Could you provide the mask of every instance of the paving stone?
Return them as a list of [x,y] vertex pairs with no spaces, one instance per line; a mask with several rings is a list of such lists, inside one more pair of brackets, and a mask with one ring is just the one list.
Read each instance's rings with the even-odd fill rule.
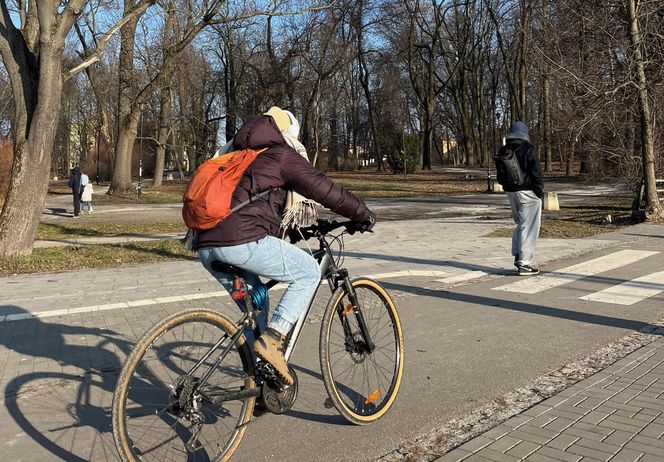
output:
[[569,462],[577,462],[582,459],[583,456],[563,451],[549,446],[546,446],[539,449],[536,453],[553,458],[560,461]]
[[533,443],[526,441],[521,441],[518,445],[506,452],[506,454],[519,458],[524,458],[528,456],[535,451],[541,447],[541,445]]
[[557,436],[559,434],[557,432],[549,431],[542,429],[538,427],[533,427],[525,425],[510,433],[512,437],[540,445],[544,445],[549,441]]
[[511,418],[504,422],[503,421],[503,425],[505,425],[509,427],[514,429],[517,428],[522,425],[533,420],[533,417],[518,415]]
[[625,446],[626,448],[636,450],[644,453],[661,457],[664,461],[664,447],[659,446],[653,446],[636,441],[629,441]]
[[560,459],[556,459],[542,454],[539,451],[532,454],[525,459],[526,461],[531,462],[560,462]]
[[554,431],[560,432],[575,422],[576,421],[568,419],[561,417],[559,417],[552,421],[543,428]]
[[627,442],[633,438],[634,434],[630,432],[627,432],[619,430],[615,430],[609,435],[605,438],[601,440],[604,444],[605,443],[616,446],[621,447]]
[[513,437],[508,435],[509,436],[504,436],[490,444],[487,448],[497,452],[503,453],[507,451],[521,442],[522,440]]
[[600,442],[614,430],[608,429],[604,429],[608,432],[604,434],[592,431],[585,430],[575,425],[566,429],[561,433],[581,438]]
[[640,436],[644,436],[654,438],[661,439],[664,435],[664,425],[655,423],[651,423],[639,433]]
[[494,451],[487,447],[479,451],[475,454],[483,458],[490,460],[494,462],[517,462],[522,459],[500,452]]
[[475,452],[489,445],[494,442],[494,440],[483,436],[478,436],[469,441],[461,446],[461,448],[467,451],[471,452]]
[[653,456],[648,454],[644,454],[638,461],[639,462],[662,462],[662,458],[659,456]]
[[435,459],[438,462],[459,462],[464,460],[473,454],[460,448],[459,448],[445,454],[439,458]]
[[617,430],[622,430],[628,432],[636,433],[640,431],[643,427],[642,425],[626,424],[623,422],[616,420],[619,417],[615,416],[611,416],[606,419],[597,425]]
[[[603,461],[607,461],[613,456],[614,452],[608,452],[588,447],[587,445],[583,445],[579,444],[582,440],[580,440],[568,448],[564,451],[571,453],[583,456],[584,459],[589,458],[593,458],[597,460]],[[585,440],[588,442],[589,440]]]
[[635,462],[639,461],[640,462],[644,454],[641,452],[630,449],[623,448],[615,455],[610,459],[610,462]]

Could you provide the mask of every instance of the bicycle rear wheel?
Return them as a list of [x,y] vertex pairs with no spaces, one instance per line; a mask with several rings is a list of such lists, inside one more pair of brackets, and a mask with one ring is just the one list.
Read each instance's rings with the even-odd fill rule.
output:
[[[326,308],[322,322],[320,338],[320,360],[323,379],[328,394],[338,411],[350,422],[361,425],[375,421],[384,415],[393,404],[399,389],[403,373],[404,361],[404,344],[401,324],[393,302],[384,288],[374,281],[364,278],[358,278],[351,281],[360,307],[353,307],[345,288],[341,287],[334,292]],[[355,308],[361,313],[375,348],[370,353],[361,333]]]
[[[115,444],[123,461],[228,461],[239,446],[251,417],[256,397],[244,396],[215,404],[207,397],[227,393],[241,393],[255,388],[252,355],[242,335],[230,349],[204,385],[199,385],[199,380],[228,346],[238,327],[219,313],[209,310],[187,310],[166,318],[151,329],[138,341],[125,363],[119,377],[113,400],[113,431]],[[226,338],[221,346],[210,355],[193,374],[187,374],[221,338]]]

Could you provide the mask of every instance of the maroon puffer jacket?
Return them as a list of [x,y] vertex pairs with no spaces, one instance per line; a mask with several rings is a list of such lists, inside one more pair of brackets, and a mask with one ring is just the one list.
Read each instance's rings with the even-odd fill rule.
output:
[[271,116],[257,116],[247,120],[234,137],[234,149],[250,148],[255,149],[268,148],[256,158],[240,181],[232,199],[232,207],[248,199],[250,194],[252,175],[256,185],[255,192],[261,192],[270,188],[276,188],[269,195],[245,206],[234,213],[212,229],[199,233],[196,240],[196,248],[212,246],[226,247],[258,240],[268,235],[280,237],[279,229],[286,198],[286,190],[293,190],[306,197],[312,199],[336,213],[352,220],[358,220],[362,218],[367,208],[363,201],[333,182],[328,176],[316,169],[287,144]]

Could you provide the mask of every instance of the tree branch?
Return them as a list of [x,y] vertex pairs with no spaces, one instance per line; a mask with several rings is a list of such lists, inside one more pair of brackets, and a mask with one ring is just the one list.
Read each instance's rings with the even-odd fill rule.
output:
[[98,41],[97,47],[95,49],[87,58],[77,65],[63,73],[63,79],[66,81],[72,78],[80,72],[100,60],[106,46],[114,34],[128,22],[144,13],[148,8],[154,4],[157,0],[143,0],[128,14],[122,18],[105,33],[102,36]]

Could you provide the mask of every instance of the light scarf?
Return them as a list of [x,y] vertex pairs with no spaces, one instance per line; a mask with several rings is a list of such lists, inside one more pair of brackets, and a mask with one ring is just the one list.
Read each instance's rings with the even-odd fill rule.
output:
[[[282,218],[281,227],[285,229],[309,226],[316,223],[318,216],[317,208],[321,206],[314,201],[305,197],[294,191],[288,191],[285,210]],[[289,118],[291,123],[287,130],[282,130],[282,134],[287,143],[302,157],[309,162],[305,146],[298,140],[300,128],[298,121],[291,112],[285,111]]]
[[[318,217],[318,213],[317,209],[320,205],[296,192],[292,190],[287,192],[286,207],[282,218],[281,227],[284,229],[311,226],[309,225],[315,224]],[[306,149],[297,138],[288,133],[284,133],[284,138],[291,147],[297,151],[300,156],[309,161],[307,154]]]

